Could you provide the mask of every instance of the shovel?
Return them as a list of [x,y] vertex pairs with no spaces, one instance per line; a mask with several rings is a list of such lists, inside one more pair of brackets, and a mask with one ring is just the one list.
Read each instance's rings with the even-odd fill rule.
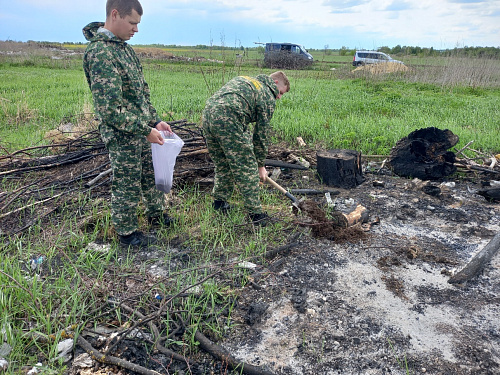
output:
[[288,198],[292,201],[292,205],[296,208],[300,210],[299,205],[298,207],[298,202],[297,198],[290,193],[276,182],[267,176],[266,177],[266,182],[268,183],[277,189],[281,192]]

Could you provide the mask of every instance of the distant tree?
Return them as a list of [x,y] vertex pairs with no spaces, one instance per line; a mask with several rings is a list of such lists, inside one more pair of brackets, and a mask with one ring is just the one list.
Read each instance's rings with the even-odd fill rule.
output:
[[391,53],[394,54],[400,54],[402,51],[402,47],[399,45],[396,46],[391,49]]
[[380,52],[384,52],[383,53],[389,54],[391,53],[391,49],[389,47],[385,46],[381,47],[377,50]]
[[341,56],[345,56],[349,54],[349,49],[347,47],[343,46],[342,46],[339,52],[340,57]]

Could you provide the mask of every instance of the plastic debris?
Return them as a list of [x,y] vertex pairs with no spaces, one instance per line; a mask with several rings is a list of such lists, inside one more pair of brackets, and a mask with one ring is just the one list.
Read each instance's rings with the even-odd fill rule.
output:
[[279,168],[274,168],[271,174],[270,178],[271,178],[276,181],[280,175],[281,173],[281,169]]
[[89,354],[87,353],[83,353],[78,356],[77,356],[73,362],[73,366],[75,367],[82,368],[89,368],[93,366],[93,361]]
[[297,164],[299,164],[307,168],[311,167],[310,166],[310,163],[305,159],[302,157],[298,157],[297,160]]
[[73,339],[67,339],[58,343],[57,347],[59,355],[56,358],[56,360],[62,358],[65,363],[71,360],[72,356],[71,351],[72,353],[73,347]]
[[254,269],[258,266],[255,264],[250,262],[244,261],[239,263],[238,262],[238,266],[242,268],[250,269]]
[[12,351],[12,347],[9,344],[5,343],[0,346],[0,357],[7,357],[10,353]]
[[6,371],[8,367],[9,363],[2,357],[0,357],[0,371]]
[[32,258],[30,261],[31,269],[34,270],[35,270],[44,262],[45,258],[44,256],[39,256]]
[[328,207],[334,207],[335,205],[336,204],[332,201],[330,192],[326,192],[325,195],[325,196],[327,203]]
[[37,374],[41,371],[41,367],[44,365],[41,363],[37,363],[32,369],[27,372],[27,375],[33,375]]
[[456,183],[452,181],[450,182],[444,182],[439,185],[439,187],[444,188],[442,187],[449,188],[454,188],[456,185]]
[[98,244],[94,242],[92,242],[88,244],[85,250],[89,251],[93,251],[105,254],[109,253],[111,246],[110,244]]

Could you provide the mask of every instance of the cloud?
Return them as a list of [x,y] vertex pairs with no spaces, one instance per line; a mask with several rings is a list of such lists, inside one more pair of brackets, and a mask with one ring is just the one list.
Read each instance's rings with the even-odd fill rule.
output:
[[394,2],[388,5],[385,9],[387,11],[399,11],[410,10],[414,8],[415,7],[411,4],[407,2],[401,1],[394,1]]
[[[288,41],[302,44],[309,48],[322,48],[328,44],[331,48],[350,47],[362,47],[375,48],[379,46],[414,45],[439,48],[452,47],[463,41],[466,45],[498,45],[500,6],[500,1],[495,0],[338,0],[171,0],[167,1],[141,0],[144,10],[140,31],[131,43],[142,43],[184,44],[193,45],[210,43],[212,38],[218,39],[220,35],[225,35],[227,45],[234,43],[250,46],[256,41]],[[105,0],[0,0],[3,4],[0,8],[0,40],[9,37],[16,40],[84,41],[80,29],[91,21],[105,21]]]
[[454,3],[466,4],[475,3],[486,3],[489,1],[481,0],[448,0],[449,2]]

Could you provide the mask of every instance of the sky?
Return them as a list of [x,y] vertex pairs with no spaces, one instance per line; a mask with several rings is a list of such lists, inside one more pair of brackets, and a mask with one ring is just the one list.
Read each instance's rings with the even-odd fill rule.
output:
[[[141,0],[144,12],[137,34],[128,42],[132,44],[158,44],[187,46],[200,45],[222,45],[230,47],[254,47],[255,43],[286,42],[301,44],[310,49],[337,49],[343,47],[351,49],[375,49],[385,46],[392,48],[397,45],[444,49],[469,46],[500,47],[500,0],[267,0]],[[15,41],[86,42],[81,31],[88,22],[105,20],[105,0],[0,0],[0,41],[10,40]]]

